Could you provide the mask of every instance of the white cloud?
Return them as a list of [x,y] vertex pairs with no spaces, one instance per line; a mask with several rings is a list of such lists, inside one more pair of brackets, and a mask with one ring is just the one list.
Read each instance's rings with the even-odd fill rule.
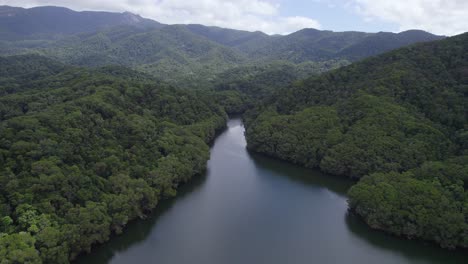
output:
[[411,29],[422,29],[436,34],[453,35],[463,33],[468,31],[468,0],[351,0],[353,7],[369,21],[376,19],[394,23],[399,25],[401,31]]
[[71,8],[75,10],[94,10],[119,12],[128,11],[139,14],[144,17],[150,18],[167,24],[193,23],[254,31],[259,30],[271,34],[284,34],[293,32],[303,28],[320,28],[320,23],[310,18],[302,17],[286,17],[279,15],[280,6],[269,0],[98,0],[0,0],[0,4],[16,6],[28,7],[48,5],[63,6]]

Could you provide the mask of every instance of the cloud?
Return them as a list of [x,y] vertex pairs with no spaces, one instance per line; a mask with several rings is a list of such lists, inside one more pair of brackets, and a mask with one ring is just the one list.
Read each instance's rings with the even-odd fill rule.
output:
[[253,31],[259,30],[269,34],[285,34],[293,32],[303,28],[321,28],[320,23],[313,19],[305,17],[287,17],[279,15],[280,6],[269,0],[99,0],[101,1],[92,0],[0,0],[0,4],[7,5],[29,7],[49,5],[62,6],[68,7],[78,11],[87,10],[120,12],[129,11],[160,22],[170,24],[184,24],[193,23]]
[[351,0],[352,5],[359,14],[363,15],[367,21],[380,20],[394,23],[399,25],[401,31],[411,29],[422,29],[436,34],[451,35],[459,34],[468,31],[468,0],[374,0]]

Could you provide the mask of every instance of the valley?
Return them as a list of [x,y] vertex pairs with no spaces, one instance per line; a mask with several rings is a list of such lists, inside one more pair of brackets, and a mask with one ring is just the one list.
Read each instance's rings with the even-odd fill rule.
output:
[[372,33],[353,31],[339,32],[306,28],[289,34],[278,35],[194,24],[165,24],[131,13],[79,11],[54,6],[27,8],[0,6],[0,263],[276,263],[342,263],[346,262],[413,263],[464,263],[468,241],[468,33],[445,37],[418,30]]

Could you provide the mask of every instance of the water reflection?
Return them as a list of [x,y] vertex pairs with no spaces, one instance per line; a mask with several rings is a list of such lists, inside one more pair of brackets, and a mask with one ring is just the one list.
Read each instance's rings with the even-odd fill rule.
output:
[[226,129],[213,144],[206,174],[181,187],[177,198],[161,202],[149,219],[132,222],[121,236],[114,236],[109,242],[94,249],[92,254],[81,257],[77,263],[117,263],[210,264],[267,263],[272,264],[295,263],[376,263],[383,264],[406,263],[466,263],[466,254],[444,250],[420,242],[403,240],[370,229],[354,215],[348,213],[346,193],[354,181],[322,174],[316,170],[306,169],[260,155],[248,153],[245,147],[244,129],[240,119],[231,119]]
[[430,242],[410,240],[396,237],[377,230],[372,230],[355,214],[349,211],[345,216],[346,225],[351,232],[364,241],[380,248],[394,252],[402,255],[412,263],[441,263],[439,264],[451,263],[458,264],[467,263],[468,259],[468,252],[461,250],[454,251],[443,249]]
[[318,170],[314,169],[309,169],[291,165],[290,163],[255,153],[249,152],[249,155],[259,170],[266,170],[270,174],[280,175],[298,183],[327,189],[343,197],[354,183],[351,179],[329,175],[324,174]]
[[74,262],[78,264],[99,263],[108,263],[114,257],[134,245],[146,240],[151,233],[151,231],[157,223],[161,216],[162,216],[172,208],[180,200],[184,199],[184,197],[197,190],[207,181],[208,170],[207,173],[193,178],[190,182],[179,187],[177,197],[161,201],[155,210],[146,219],[133,221],[128,224],[121,235],[113,235],[107,243],[95,246],[89,255],[82,255]]

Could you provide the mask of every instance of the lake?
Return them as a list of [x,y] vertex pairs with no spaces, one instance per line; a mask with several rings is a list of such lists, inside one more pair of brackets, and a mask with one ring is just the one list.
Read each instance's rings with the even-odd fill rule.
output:
[[377,263],[381,264],[408,263],[467,263],[468,255],[464,252],[443,250],[429,243],[401,239],[370,229],[358,218],[348,212],[346,192],[354,182],[346,179],[325,175],[319,171],[306,169],[273,159],[250,153],[246,150],[243,123],[238,117],[229,120],[227,129],[219,136],[213,144],[206,174],[181,187],[176,198],[161,202],[156,210],[148,219],[135,221],[129,224],[122,235],[112,237],[108,243],[94,247],[91,254],[80,257],[75,263],[94,263],[133,264],[146,263],[175,264],[188,263],[192,264],[291,263]]

